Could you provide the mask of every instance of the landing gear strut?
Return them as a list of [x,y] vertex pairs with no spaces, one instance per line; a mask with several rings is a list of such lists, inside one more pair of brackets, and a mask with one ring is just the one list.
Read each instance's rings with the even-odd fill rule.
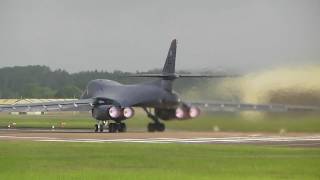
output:
[[160,122],[158,117],[150,112],[152,111],[147,109],[148,108],[144,108],[146,107],[143,108],[145,112],[146,112],[148,117],[154,121],[153,123],[149,123],[147,128],[148,130],[148,132],[154,132],[158,131],[159,132],[163,132],[165,129],[165,124],[164,124]]
[[103,132],[104,131],[104,127],[108,124],[106,123],[108,122],[104,121],[97,120],[97,124],[95,124],[94,128],[95,126],[95,132]]

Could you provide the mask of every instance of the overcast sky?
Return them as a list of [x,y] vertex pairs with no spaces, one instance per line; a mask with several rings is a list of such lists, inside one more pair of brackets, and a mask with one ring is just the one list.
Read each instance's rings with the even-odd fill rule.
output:
[[73,72],[98,69],[112,71],[116,69],[126,71],[144,71],[155,68],[162,68],[171,41],[174,37],[178,39],[177,69],[230,69],[252,71],[258,69],[290,64],[320,64],[320,0],[222,0],[218,1],[212,0],[205,1],[183,0],[179,1],[171,0],[154,1],[150,0],[50,0],[0,0],[0,67],[18,65],[46,65],[54,69],[60,68]]

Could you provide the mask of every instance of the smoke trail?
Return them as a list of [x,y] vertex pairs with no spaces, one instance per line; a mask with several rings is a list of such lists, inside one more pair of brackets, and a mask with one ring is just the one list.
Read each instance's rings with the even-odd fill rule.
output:
[[[320,66],[304,66],[306,67],[284,68],[279,68],[258,73],[248,75],[238,80],[235,85],[238,85],[239,90],[240,94],[240,99],[245,102],[258,103],[275,103],[286,104],[309,105],[320,105]],[[221,87],[225,87],[225,83],[231,83],[226,81],[221,84]]]

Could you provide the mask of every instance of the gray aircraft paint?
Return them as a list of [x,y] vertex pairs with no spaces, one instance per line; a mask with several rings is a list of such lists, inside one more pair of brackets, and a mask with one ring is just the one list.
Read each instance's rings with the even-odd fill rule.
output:
[[131,85],[124,85],[110,80],[98,79],[89,82],[87,89],[82,98],[85,99],[91,98],[115,100],[115,103],[121,107],[129,107],[133,106],[134,107],[141,106],[145,107],[172,108],[176,108],[179,104],[179,100],[177,95],[172,92],[167,90],[161,85],[163,80],[158,80],[153,82]]
[[[162,74],[150,74],[146,77],[160,77],[161,79],[152,82],[140,83],[142,84],[125,85],[111,80],[101,79],[93,80],[89,82],[83,96],[80,98],[85,99],[93,98],[98,99],[105,99],[110,100],[114,103],[121,107],[134,107],[139,106],[143,107],[164,108],[177,108],[180,104],[178,96],[172,90],[172,83],[175,78],[175,66],[176,56],[177,42],[174,38],[171,43],[165,63],[163,69]],[[140,77],[142,77],[145,75],[141,74]]]

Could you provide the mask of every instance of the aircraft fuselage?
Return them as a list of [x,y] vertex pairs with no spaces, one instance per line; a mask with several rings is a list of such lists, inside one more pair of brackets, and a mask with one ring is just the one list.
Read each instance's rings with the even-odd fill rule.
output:
[[148,83],[136,84],[126,85],[115,81],[103,79],[96,79],[98,80],[93,80],[89,82],[85,91],[82,97],[84,99],[91,98],[95,98],[116,99],[119,104],[124,107],[134,107],[138,106],[140,107],[167,108],[175,108],[180,105],[180,100],[177,94],[173,92],[168,91],[160,86],[162,80]]

